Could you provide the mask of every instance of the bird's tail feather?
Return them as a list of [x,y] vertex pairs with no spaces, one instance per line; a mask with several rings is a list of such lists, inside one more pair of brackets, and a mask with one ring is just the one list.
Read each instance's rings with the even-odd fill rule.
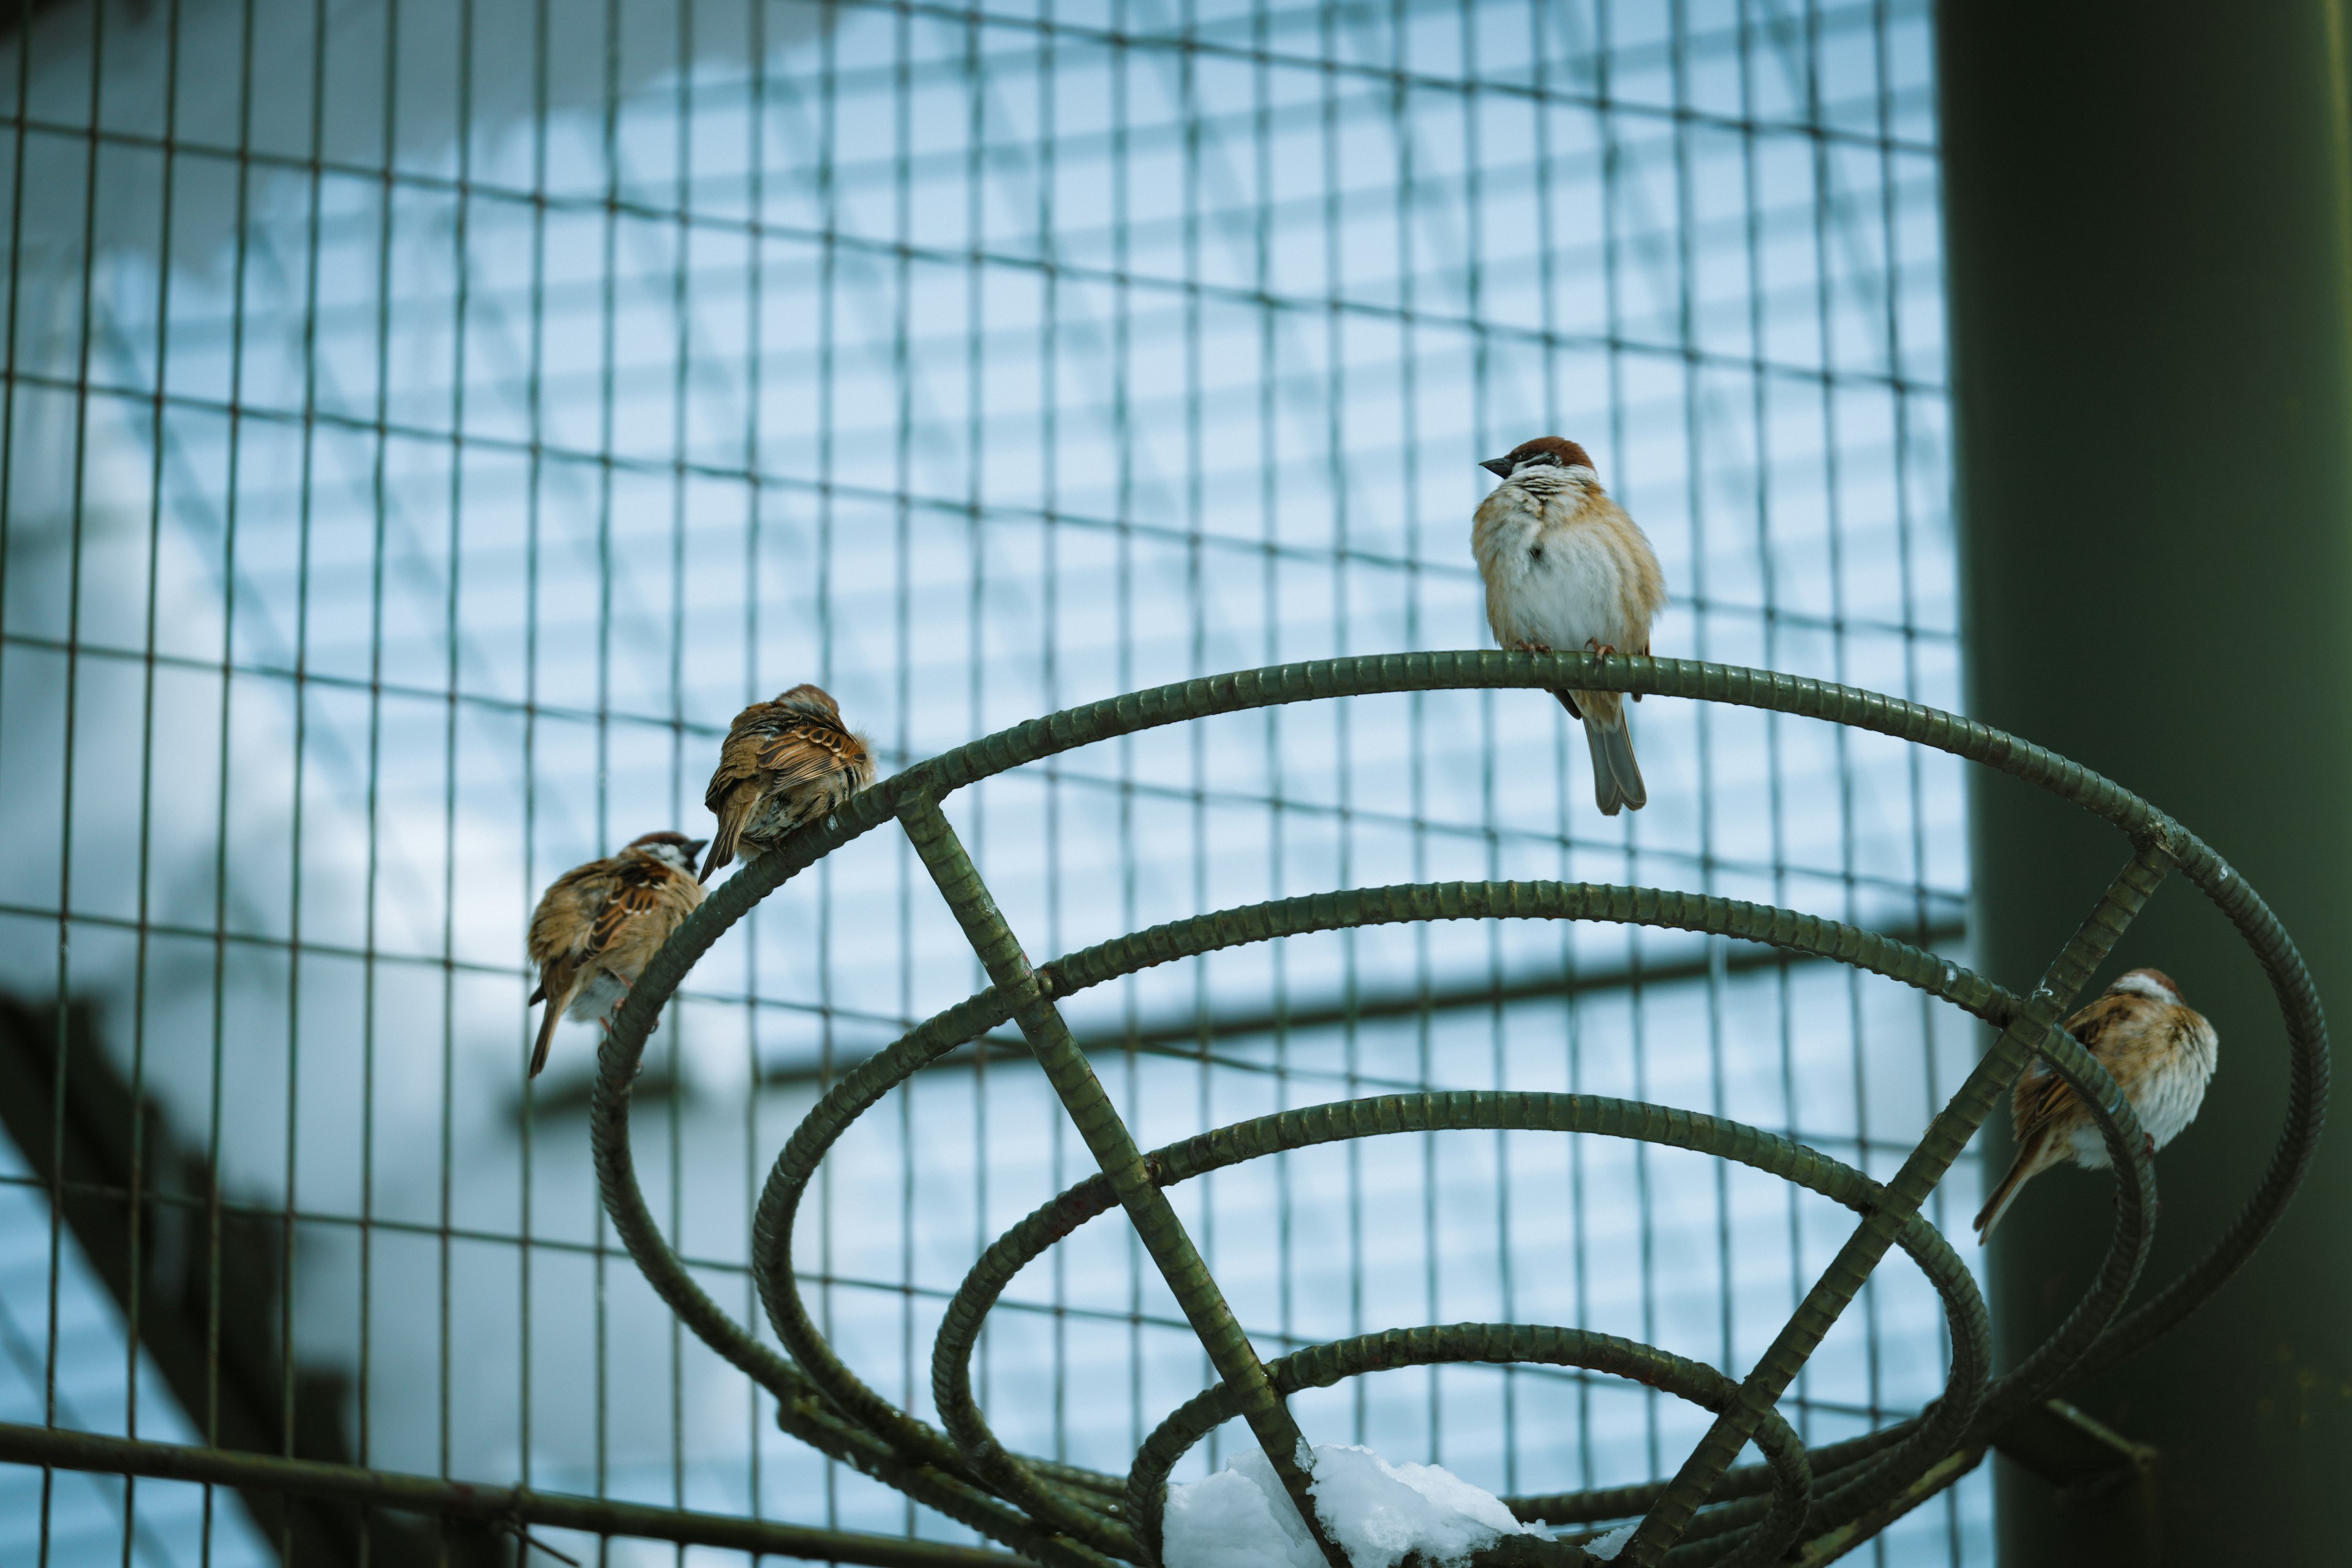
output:
[[722,815],[715,830],[703,865],[698,876],[698,881],[707,883],[715,871],[730,863],[734,858],[740,822],[731,814]]
[[2043,1152],[2047,1142],[2047,1132],[2036,1132],[2021,1148],[2007,1173],[1993,1190],[1972,1223],[1981,1246],[1988,1238],[1992,1229],[2005,1215],[2025,1184],[2044,1168]]
[[567,998],[551,994],[548,996],[543,1018],[529,1068],[529,1076],[535,1079],[543,1069],[549,1058],[554,1033]]
[[1573,695],[1566,689],[1554,689],[1552,693],[1564,708],[1570,718],[1580,720],[1583,719],[1583,713]]
[[1588,717],[1584,729],[1593,768],[1596,803],[1604,816],[1615,816],[1622,809],[1641,809],[1647,805],[1646,788],[1633,752],[1628,727],[1621,718],[1613,725]]

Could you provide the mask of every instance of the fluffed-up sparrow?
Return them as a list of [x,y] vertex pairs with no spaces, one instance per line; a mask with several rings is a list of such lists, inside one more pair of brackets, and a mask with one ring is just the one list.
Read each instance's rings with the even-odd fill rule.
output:
[[866,741],[845,727],[834,699],[814,684],[800,684],[769,701],[748,706],[734,719],[706,794],[706,805],[719,820],[701,874],[703,880],[734,858],[740,845],[756,850],[767,849],[803,823],[826,816],[874,779],[874,766]]
[[588,862],[563,874],[548,888],[535,912],[528,932],[528,954],[540,972],[540,984],[529,1001],[547,1005],[529,1068],[534,1078],[545,1068],[559,1016],[606,1022],[662,943],[703,900],[704,891],[694,873],[695,858],[704,845],[672,830],[643,834],[614,856]]
[[[2122,975],[2099,996],[2066,1020],[2063,1027],[2108,1070],[2124,1092],[2154,1151],[2164,1148],[2195,1120],[2217,1065],[2218,1037],[2210,1023],[2186,1004],[2173,980],[2158,970],[2139,967]],[[2017,1081],[2011,1100],[2017,1147],[2015,1159],[1973,1222],[1981,1242],[1998,1224],[2026,1183],[2052,1166],[2071,1163],[2093,1171],[2110,1167],[2108,1149],[2092,1112],[2070,1087],[2037,1058]]]
[[[1667,599],[1664,575],[1644,532],[1602,489],[1589,456],[1577,442],[1544,436],[1480,465],[1504,480],[1482,501],[1474,517],[1472,548],[1485,584],[1489,623],[1502,647],[1523,651],[1578,650],[1648,655],[1652,626]],[[1646,805],[1646,789],[1633,750],[1622,693],[1558,690],[1554,694],[1571,715],[1581,720],[1591,757],[1597,805],[1605,816]]]

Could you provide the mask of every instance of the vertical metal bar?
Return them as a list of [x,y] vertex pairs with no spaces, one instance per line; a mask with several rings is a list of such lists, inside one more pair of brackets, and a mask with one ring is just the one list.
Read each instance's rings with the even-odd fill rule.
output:
[[[24,243],[29,108],[31,47],[21,42],[16,50],[16,100],[12,118],[11,190],[5,333],[5,377],[0,377],[0,702],[5,702],[9,574],[14,557],[16,427],[16,396],[19,381],[19,330],[26,270]],[[44,1469],[41,1482],[37,1551],[44,1566],[48,1557],[54,1471]],[[19,0],[16,31],[20,41],[32,39],[37,0]],[[50,1273],[55,1278],[54,1215]]]
[[[1394,66],[1387,108],[1397,152],[1398,333],[1407,344],[1414,332],[1416,296],[1411,234],[1418,202],[1413,96],[1404,68],[1409,16],[1403,0],[1396,0],[1390,10],[1391,58]],[[1439,1193],[1443,1178],[1437,1138],[1418,1134],[1422,1177],[1423,1321],[1433,1323],[1445,1321],[1440,1260]],[[1463,117],[1465,197],[1467,240],[1465,270],[1470,316],[1475,320],[1482,268],[1477,207],[1479,161],[1476,96],[1464,91],[1459,105]],[[1429,927],[1417,923],[1412,929],[1415,987],[1422,1003],[1415,1019],[1416,1068],[1421,1083],[1435,1081],[1433,1021],[1427,1002],[1433,989]],[[1349,475],[1342,443],[1348,426],[1341,393],[1343,355],[1335,312],[1331,373],[1332,478],[1335,489],[1344,493]],[[1444,1462],[1445,1373],[1433,1364],[1424,1374],[1428,1446],[1433,1463]],[[1412,771],[1412,865],[1415,881],[1426,879],[1428,837],[1417,764]],[[1335,507],[1335,552],[1339,558],[1335,592],[1342,637],[1346,624],[1345,502]],[[1458,11],[1465,74],[1475,67],[1473,17],[1476,0],[1468,0]],[[1418,692],[1408,699],[1410,714],[1417,721],[1423,699]],[[1335,306],[1345,289],[1337,277],[1332,281]],[[1343,780],[1349,770],[1346,747],[1339,752]],[[1489,926],[1490,952],[1498,933]]]
[[[1251,0],[1251,26],[1261,58],[1253,64],[1251,123],[1254,188],[1250,259],[1260,299],[1256,316],[1259,527],[1266,546],[1261,571],[1263,657],[1278,663],[1281,626],[1280,563],[1276,548],[1281,531],[1279,435],[1275,413],[1280,338],[1273,297],[1274,158],[1269,67],[1264,57],[1272,21],[1265,0]],[[1288,791],[1282,709],[1267,708],[1261,729],[1266,761],[1267,897],[1282,898],[1290,890],[1290,815],[1282,805]],[[1286,1346],[1295,1342],[1297,1299],[1293,1246],[1296,1197],[1289,1160],[1274,1161],[1280,1261],[1277,1328]],[[1291,1102],[1290,965],[1286,943],[1271,948],[1275,1064],[1278,1101],[1286,1108]],[[1188,142],[1197,145],[1197,132],[1188,132]]]
[[[679,0],[677,9],[677,68],[673,124],[675,200],[670,304],[674,325],[672,400],[671,513],[667,690],[669,822],[681,824],[685,790],[685,711],[684,672],[687,613],[688,528],[690,447],[688,411],[694,365],[691,302],[694,167],[695,7],[692,0]],[[669,1478],[673,1504],[684,1508],[687,1495],[685,1325],[672,1313],[667,1323],[669,1388]],[[665,1107],[668,1132],[669,1226],[673,1245],[683,1247],[687,1186],[685,1095],[673,1091]],[[686,1084],[685,1007],[667,1009],[662,1026],[671,1083]],[[679,1568],[684,1568],[685,1550],[680,1544],[674,1553]]]
[[[1759,157],[1758,24],[1749,8],[1754,0],[1738,0],[1741,180],[1750,406],[1755,445],[1755,545],[1762,593],[1762,650],[1766,668],[1780,667],[1783,615],[1774,532],[1773,379],[1767,363],[1764,182]],[[1765,714],[1766,782],[1773,900],[1785,907],[1790,898],[1789,825],[1783,715]],[[1784,961],[1774,964],[1779,1077],[1789,1137],[1801,1139],[1794,1011],[1799,1004],[1790,965]],[[1791,1187],[1785,1197],[1790,1311],[1803,1299],[1804,1222],[1801,1195]],[[1808,1440],[1812,1436],[1810,1363],[1796,1379],[1796,1429]]]
[[[443,659],[446,690],[444,733],[440,1101],[436,1234],[438,1283],[436,1457],[439,1475],[452,1475],[452,1349],[457,1330],[454,1310],[455,1132],[456,1096],[457,850],[462,625],[464,579],[468,356],[472,279],[469,249],[473,179],[474,0],[458,0],[454,128],[457,173],[453,217],[452,365],[449,423],[449,506]],[[436,1533],[446,1538],[446,1527],[436,1523]]]
[[[1628,343],[1622,254],[1627,247],[1624,208],[1631,201],[1625,170],[1629,156],[1613,106],[1617,52],[1614,0],[1593,0],[1591,51],[1595,110],[1601,146],[1601,261],[1606,328],[1606,377],[1609,399],[1609,447],[1614,469],[1607,481],[1621,499],[1633,499],[1624,361]],[[1655,1227],[1649,1147],[1637,1143],[1631,1151],[1638,1225],[1642,1339],[1650,1343],[1658,1340]],[[1631,1054],[1634,1098],[1647,1099],[1648,1066],[1643,1000],[1637,984],[1631,994]],[[1660,1394],[1646,1388],[1642,1394],[1647,1461],[1654,1473],[1663,1463]],[[1634,819],[1628,817],[1612,833],[1624,849],[1619,864],[1630,864],[1635,835]],[[1638,970],[1641,937],[1638,930],[1626,932],[1629,961]]]
[[[1821,370],[1818,390],[1822,435],[1822,467],[1832,679],[1846,683],[1851,668],[1846,584],[1847,529],[1836,331],[1837,289],[1830,236],[1832,211],[1837,199],[1832,152],[1827,138],[1816,133],[1811,142],[1812,182],[1811,206],[1816,346]],[[1832,733],[1837,763],[1842,917],[1851,923],[1862,919],[1858,884],[1859,847],[1852,738],[1841,725]],[[1863,975],[1850,969],[1844,975],[1857,1164],[1868,1170],[1874,1141]],[[1818,0],[1803,0],[1801,63],[1805,123],[1818,132],[1827,124],[1822,71],[1822,19]],[[1879,1292],[1875,1281],[1865,1281],[1862,1290],[1867,1419],[1874,1430],[1885,1417]]]
[[[205,1300],[202,1330],[205,1382],[202,1410],[191,1412],[201,1442],[215,1446],[219,1439],[223,1199],[221,1164],[225,1120],[229,857],[236,644],[239,604],[237,558],[242,508],[247,356],[246,330],[252,170],[250,158],[254,99],[255,0],[243,0],[239,14],[238,100],[230,315],[230,354],[221,570],[223,605],[219,662],[220,691],[212,875],[209,1071],[205,1142],[205,1182],[204,1227]],[[215,1538],[217,1489],[207,1484],[203,1490],[199,1548],[200,1568],[210,1568]],[[8,437],[0,429],[0,448]]]
[[[1463,133],[1464,302],[1473,341],[1483,418],[1486,351],[1485,175],[1488,161],[1481,113],[1487,100],[1475,89],[1481,59],[1475,0],[1459,9],[1459,37],[1465,80],[1473,86],[1460,94]],[[1424,541],[1421,525],[1418,254],[1407,230],[1400,294],[1402,380],[1406,594],[1405,647],[1423,647]],[[1496,1176],[1496,1236],[1500,1320],[1517,1321],[1516,1217],[1510,1135],[1497,1131],[1490,1139]],[[1486,922],[1487,980],[1499,998],[1487,1012],[1491,1085],[1498,1091],[1511,1088],[1508,1012],[1499,999],[1507,973],[1501,923]],[[1427,693],[1411,694],[1414,879],[1428,881]],[[1486,876],[1499,880],[1507,875],[1497,814],[1499,782],[1492,746],[1480,758],[1480,827]],[[1517,1368],[1507,1364],[1500,1370],[1503,1481],[1506,1493],[1519,1491],[1519,1420],[1522,1383]],[[1412,57],[1406,34],[1411,11],[1400,0],[1392,18],[1400,135],[1409,149],[1418,135],[1402,80]],[[1422,195],[1412,187],[1415,165],[1409,160],[1399,170],[1400,229],[1422,222]],[[1415,926],[1423,1036],[1430,1032],[1429,1000],[1434,982],[1428,961],[1428,927]],[[1548,169],[1538,132],[1536,203],[1539,215],[1548,213]],[[1427,1321],[1439,1323],[1454,1314],[1434,1300]],[[1538,272],[1549,268],[1549,244],[1538,238]],[[1486,450],[1485,432],[1473,421],[1479,451]],[[1550,304],[1547,290],[1538,319],[1548,321]],[[1531,69],[1543,70],[1538,42]],[[1539,121],[1542,105],[1528,107]]]
[[[750,76],[746,155],[749,231],[745,237],[746,342],[744,377],[745,536],[743,556],[743,701],[760,701],[764,513],[768,503],[762,415],[765,394],[765,272],[767,224],[768,87],[770,65],[767,23],[770,0],[746,0]],[[741,1100],[744,1213],[754,1213],[762,1175],[759,1152],[762,1069],[763,932],[756,912],[745,924],[745,1074]],[[754,1518],[766,1518],[761,1390],[747,1382],[744,1393],[748,1510]],[[746,1322],[759,1322],[756,1282],[748,1268],[741,1278],[741,1318]]]
[[[1042,266],[1043,296],[1038,342],[1040,396],[1039,451],[1043,555],[1039,595],[1040,684],[1047,711],[1063,707],[1058,651],[1063,634],[1060,560],[1062,539],[1059,436],[1062,292],[1057,254],[1057,80],[1056,17],[1053,0],[1038,0],[1039,22],[1036,36],[1036,255]],[[1068,1454],[1070,1391],[1068,1358],[1069,1258],[1066,1249],[1055,1248],[1051,1258],[1052,1328],[1050,1418],[1054,1458],[1063,1461]],[[1050,951],[1062,952],[1063,771],[1058,756],[1044,761],[1045,819],[1042,848],[1045,938]],[[1053,1125],[1048,1181],[1056,1192],[1066,1187],[1066,1131],[1058,1119]]]
[[[914,637],[912,601],[914,450],[913,321],[915,288],[913,268],[914,16],[903,3],[893,7],[891,180],[892,184],[893,288],[890,299],[893,396],[892,573],[892,660],[896,748],[902,759],[913,754]],[[900,1147],[897,1204],[899,1239],[898,1309],[901,1403],[911,1403],[919,1383],[913,1306],[914,1149],[913,1095],[903,1091],[895,1097]],[[898,1011],[903,1017],[914,1015],[914,870],[908,852],[900,845],[895,858],[898,884]],[[911,1498],[903,1508],[904,1527],[911,1533],[916,1517]]]
[[[614,572],[613,549],[619,268],[618,235],[622,192],[621,112],[623,0],[605,0],[601,150],[605,199],[601,236],[596,535],[597,574],[594,823],[596,847],[606,853],[614,844],[610,792]],[[610,1260],[607,1215],[593,1198],[593,1496],[606,1497],[610,1489],[611,1329],[607,1285]]]
[[[328,0],[313,0],[312,34],[309,201],[306,213],[303,307],[301,450],[298,498],[297,627],[293,692],[295,711],[289,832],[284,1195],[285,1208],[280,1220],[279,1319],[292,1325],[299,1195],[301,988],[307,812],[312,574],[321,374],[320,351]],[[279,1335],[280,1424],[286,1458],[295,1454],[296,1417],[292,1332]],[[288,1568],[295,1564],[294,1520],[289,1510],[280,1524],[279,1556]]]
[[[964,179],[966,341],[965,373],[967,471],[965,498],[968,563],[965,704],[969,734],[988,733],[990,680],[988,597],[990,549],[985,513],[989,439],[986,354],[990,326],[985,255],[989,143],[987,77],[981,24],[975,12],[963,16],[966,147]],[[973,1052],[974,1177],[972,1221],[976,1257],[991,1241],[990,1084],[987,1050]],[[980,1397],[984,1408],[992,1396],[993,1338],[985,1334],[978,1350]],[[976,791],[971,805],[975,854],[986,854],[988,796]],[[971,970],[977,982],[980,972],[976,956]]]
[[[58,834],[58,942],[54,1006],[56,1070],[52,1110],[49,1227],[43,1382],[44,1424],[56,1426],[58,1412],[58,1369],[60,1340],[59,1284],[64,1261],[65,1133],[72,1038],[70,938],[80,678],[82,586],[89,443],[91,347],[95,330],[95,258],[101,142],[100,135],[105,65],[105,8],[91,10],[91,57],[79,260],[79,305],[68,515],[70,526]],[[54,1472],[43,1470],[39,1559],[46,1568],[51,1542]]]
[[[145,1194],[148,1120],[142,1112],[146,1093],[152,864],[158,614],[163,537],[166,408],[171,359],[173,249],[179,100],[180,5],[173,0],[167,8],[158,251],[164,260],[157,268],[155,342],[152,394],[144,597],[135,942],[132,987],[130,1153],[125,1219],[128,1261],[124,1306],[125,1436],[139,1437],[140,1351],[145,1297]],[[122,1478],[122,1566],[131,1568],[138,1522],[136,1477]],[[30,47],[30,38],[20,38],[19,49]]]
[[[1112,414],[1117,466],[1116,634],[1118,690],[1135,689],[1136,578],[1134,539],[1136,441],[1132,410],[1134,363],[1133,353],[1130,52],[1116,44],[1110,51],[1113,313]],[[1132,735],[1118,741],[1118,843],[1120,928],[1130,931],[1140,926],[1136,750]],[[1140,1246],[1130,1240],[1125,1257],[1128,1428],[1130,1449],[1139,1448],[1145,1437],[1144,1345]],[[1139,1103],[1142,1089],[1140,1054],[1135,1047],[1139,1020],[1139,983],[1130,975],[1119,983],[1122,1012],[1121,1098],[1130,1109]],[[1129,27],[1130,0],[1110,0],[1113,32],[1124,37]],[[1252,0],[1254,16],[1262,9],[1263,0]],[[976,1091],[985,1088],[985,1079],[976,1079]]]
[[900,810],[906,833],[998,988],[1021,1000],[1014,1019],[1222,1377],[1332,1568],[1346,1568],[1346,1559],[1324,1535],[1308,1490],[1311,1455],[1258,1357],[1123,1122],[937,805],[920,796]]
[[[817,523],[814,613],[820,683],[830,688],[834,680],[833,595],[835,537],[837,344],[840,255],[838,25],[823,27],[819,43],[819,121],[815,193],[822,227],[817,329]],[[833,914],[836,909],[831,863],[819,865],[816,973],[819,1006],[819,1089],[829,1088],[835,1068],[835,1016],[833,1005]],[[819,1268],[824,1283],[819,1301],[823,1325],[830,1335],[835,1296],[833,1174],[830,1165],[820,1173]],[[828,1528],[839,1528],[841,1468],[835,1460],[824,1466],[824,1521]]]
[[[524,391],[527,438],[522,646],[522,855],[524,909],[520,912],[527,931],[541,879],[538,868],[541,595],[545,461],[547,214],[551,0],[533,0],[530,245],[528,310],[528,341]],[[518,1281],[520,1313],[517,1441],[522,1483],[531,1484],[534,1458],[534,1319],[536,1314],[535,1081],[525,1073],[522,1079],[518,1170]],[[533,1010],[527,1002],[521,1010],[516,1064],[526,1065],[534,1044]]]
[[[1552,152],[1552,38],[1547,22],[1554,0],[1528,0],[1535,123],[1536,208],[1538,221],[1538,275],[1544,340],[1541,373],[1546,429],[1559,429],[1561,413],[1554,191],[1557,173]],[[1572,1139],[1566,1152],[1570,1241],[1567,1256],[1576,1322],[1593,1321],[1586,1250],[1591,1227],[1585,1201],[1587,1140]],[[1581,1092],[1584,1084],[1579,1022],[1575,926],[1562,921],[1559,938],[1563,983],[1559,1016],[1565,1072],[1570,1093]],[[1562,720],[1553,722],[1555,802],[1554,838],[1559,879],[1572,880],[1575,869],[1571,814],[1570,726]],[[1573,1384],[1578,1483],[1586,1489],[1596,1484],[1598,1473],[1591,1379],[1579,1377]],[[1483,689],[1479,695],[1482,741],[1482,812],[1491,824],[1498,782],[1495,763],[1498,737],[1496,693]],[[1488,403],[1490,342],[1482,332],[1474,339],[1474,427],[1479,451],[1495,449]]]
[[[387,531],[391,508],[389,468],[392,330],[398,116],[399,0],[387,0],[384,15],[381,188],[378,199],[371,513],[368,728],[365,792],[365,861],[362,941],[361,1106],[358,1340],[355,1457],[362,1466],[370,1463],[373,1448],[373,1397],[374,1320],[375,1064],[379,916],[383,865],[382,784]],[[362,1509],[361,1561],[367,1558],[367,1510]],[[287,1334],[289,1390],[293,1384],[292,1334]]]
[[[1206,676],[1210,586],[1204,560],[1206,435],[1202,275],[1201,129],[1196,86],[1197,53],[1193,47],[1196,9],[1192,0],[1179,0],[1178,18],[1181,43],[1174,60],[1180,142],[1185,468],[1186,591],[1191,638],[1188,675]],[[1209,885],[1211,821],[1207,805],[1210,772],[1206,741],[1196,730],[1189,737],[1192,829],[1189,870],[1192,908],[1197,914],[1213,908]],[[1192,1089],[1198,1118],[1202,1126],[1213,1121],[1211,962],[1203,958],[1191,965],[1195,1025]],[[1210,1177],[1201,1188],[1202,1248],[1206,1258],[1216,1258],[1216,1220],[1221,1185]],[[1213,1433],[1205,1452],[1213,1468],[1221,1457],[1221,1435]],[[1213,1359],[1204,1350],[1201,1366],[1213,1377]],[[1139,1286],[1141,1259],[1130,1252]],[[1138,1250],[1148,1254],[1149,1245],[1139,1238]]]
[[[1711,659],[1712,598],[1709,567],[1712,552],[1706,491],[1708,447],[1697,306],[1696,175],[1694,166],[1694,103],[1689,15],[1685,0],[1672,0],[1668,65],[1674,111],[1675,329],[1681,350],[1684,479],[1695,637],[1694,657]],[[1712,1162],[1718,1309],[1717,1365],[1732,1366],[1737,1359],[1735,1258],[1729,1162]],[[1698,703],[1696,707],[1698,850],[1703,891],[1717,891],[1718,852],[1716,829],[1714,705]],[[1707,938],[1706,994],[1710,1109],[1718,1118],[1729,1115],[1725,1034],[1727,964],[1724,939]]]
[[[1913,468],[1917,459],[1912,445],[1913,395],[1902,325],[1903,276],[1894,139],[1894,101],[1890,7],[1886,0],[1874,0],[1871,14],[1884,312],[1884,357],[1892,409],[1894,500],[1906,698],[1927,701],[1920,664],[1920,614],[1916,584],[1916,523],[1912,510]],[[1927,760],[1918,748],[1905,749],[1915,944],[1927,945],[1930,925],[1926,783]],[[1944,1099],[1936,1045],[1937,1008],[1924,994],[1916,1002],[1925,1108],[1929,1113]],[[1963,1551],[1958,1489],[1948,1489],[1939,1500],[1948,1559],[1958,1564]],[[1950,1187],[1940,1184],[1934,1193],[1932,1220],[1942,1229],[1957,1220]],[[1948,1324],[1939,1316],[1936,1324],[1937,1361],[1948,1364],[1953,1350]],[[1887,1550],[1882,1536],[1878,1548],[1883,1563]]]

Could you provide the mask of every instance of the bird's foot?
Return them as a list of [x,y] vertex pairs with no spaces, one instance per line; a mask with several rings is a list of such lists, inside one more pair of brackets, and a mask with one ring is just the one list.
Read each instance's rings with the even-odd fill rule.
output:
[[1595,653],[1605,658],[1614,655],[1617,651],[1613,646],[1601,643],[1595,639],[1588,639],[1588,650]]
[[1546,654],[1553,651],[1548,645],[1523,639],[1515,642],[1514,647],[1516,651],[1533,654]]

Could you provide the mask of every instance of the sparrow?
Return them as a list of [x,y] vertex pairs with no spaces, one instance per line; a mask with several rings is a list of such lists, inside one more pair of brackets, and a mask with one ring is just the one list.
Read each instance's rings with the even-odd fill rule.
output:
[[[1472,546],[1486,589],[1488,622],[1503,647],[1531,652],[1573,649],[1648,655],[1652,625],[1666,601],[1665,580],[1645,534],[1602,488],[1585,448],[1561,437],[1543,436],[1479,465],[1502,479],[1474,515]],[[1633,749],[1621,693],[1554,690],[1570,715],[1582,721],[1593,767],[1596,802],[1606,816],[1646,805],[1646,791]]]
[[734,858],[740,843],[754,849],[767,849],[802,823],[824,816],[874,780],[874,766],[866,740],[844,727],[835,700],[814,684],[801,684],[768,702],[748,706],[734,719],[706,794],[706,804],[719,824],[699,876],[705,880]]
[[[2195,1120],[2217,1065],[2218,1037],[2210,1023],[2187,1005],[2174,981],[2158,970],[2139,967],[2122,975],[2097,998],[2067,1019],[2063,1026],[2112,1074],[2142,1124],[2151,1154],[2166,1146]],[[2048,1168],[2069,1162],[2094,1171],[2110,1166],[2108,1151],[2096,1121],[2071,1087],[2037,1058],[2015,1083],[2011,1110],[2019,1152],[1973,1224],[1981,1244],[2029,1180]]]
[[566,1014],[579,1021],[608,1021],[650,959],[706,896],[694,872],[695,858],[704,845],[672,830],[645,834],[612,857],[591,861],[564,873],[549,887],[533,915],[527,939],[529,956],[540,971],[540,984],[529,1002],[548,1004],[528,1071],[534,1078],[545,1068],[558,1018]]

